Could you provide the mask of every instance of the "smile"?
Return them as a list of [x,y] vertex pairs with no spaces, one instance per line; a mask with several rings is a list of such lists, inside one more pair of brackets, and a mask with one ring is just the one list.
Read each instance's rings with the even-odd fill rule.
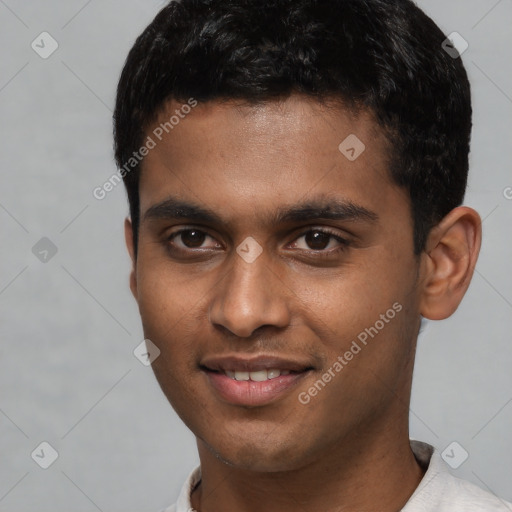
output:
[[287,370],[272,369],[268,370],[263,369],[258,371],[250,371],[252,372],[241,370],[231,371],[227,370],[224,372],[226,376],[234,380],[241,381],[247,381],[249,380],[257,382],[262,382],[268,380],[274,379],[282,375],[289,375],[291,371]]
[[236,355],[206,358],[201,361],[200,368],[205,376],[208,386],[221,401],[234,405],[249,407],[263,406],[286,398],[313,369],[309,362],[293,360],[286,358],[261,355],[254,357],[244,357]]

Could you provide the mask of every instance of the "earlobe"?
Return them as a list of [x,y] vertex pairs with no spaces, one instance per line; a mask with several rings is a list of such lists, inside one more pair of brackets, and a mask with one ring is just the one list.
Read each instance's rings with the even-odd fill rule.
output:
[[447,318],[453,314],[459,305],[467,290],[471,281],[481,245],[481,219],[476,211],[467,207],[458,207],[451,211],[437,226],[433,228],[429,236],[423,258],[420,310],[421,315],[428,319],[439,320]]
[[132,263],[132,268],[130,274],[130,288],[135,299],[138,300],[137,286],[136,269],[136,264],[133,234],[132,224],[129,218],[127,217],[124,222],[125,240],[126,244]]

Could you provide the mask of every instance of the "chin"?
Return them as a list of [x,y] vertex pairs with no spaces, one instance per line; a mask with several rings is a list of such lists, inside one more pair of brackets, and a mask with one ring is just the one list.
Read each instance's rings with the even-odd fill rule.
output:
[[239,432],[238,437],[231,436],[221,440],[201,439],[202,444],[219,460],[229,466],[243,470],[265,473],[291,471],[307,465],[304,445],[301,438],[295,434],[287,436],[283,439],[278,439],[269,433],[261,434],[256,438],[252,436],[242,437]]

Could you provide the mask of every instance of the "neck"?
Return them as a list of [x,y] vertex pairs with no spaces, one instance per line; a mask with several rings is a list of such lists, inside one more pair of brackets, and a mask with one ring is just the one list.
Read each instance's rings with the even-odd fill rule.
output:
[[402,421],[401,429],[397,424],[395,415],[395,423],[388,423],[387,428],[377,429],[378,435],[360,431],[349,439],[345,438],[327,454],[320,454],[307,464],[299,468],[283,472],[262,473],[230,466],[215,457],[202,441],[198,441],[202,476],[201,483],[192,496],[192,507],[199,512],[218,512],[228,510],[238,510],[242,512],[260,512],[263,503],[267,512],[284,512],[300,510],[306,512],[322,510],[326,512],[337,511],[352,512],[377,509],[381,512],[393,512],[400,511],[421,481],[423,471],[418,464],[410,447],[407,421]]

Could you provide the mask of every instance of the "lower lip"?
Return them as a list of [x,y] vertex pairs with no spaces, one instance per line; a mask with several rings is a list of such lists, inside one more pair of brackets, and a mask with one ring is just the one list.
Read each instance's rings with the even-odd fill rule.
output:
[[301,381],[308,372],[304,372],[280,376],[275,378],[260,382],[248,380],[249,381],[238,381],[231,378],[224,374],[210,371],[204,371],[211,385],[222,399],[230,404],[246,406],[262,406],[276,401],[281,398]]

